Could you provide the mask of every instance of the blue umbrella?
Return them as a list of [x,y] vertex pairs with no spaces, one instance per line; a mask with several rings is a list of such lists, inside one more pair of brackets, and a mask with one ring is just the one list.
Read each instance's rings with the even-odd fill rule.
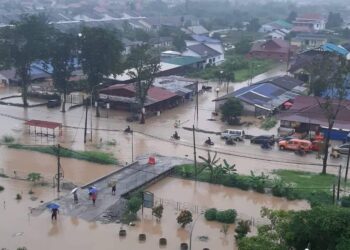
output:
[[50,209],[57,209],[61,206],[55,203],[51,203],[46,206],[46,207]]
[[93,186],[89,188],[89,192],[92,193],[96,193],[98,191],[96,187]]

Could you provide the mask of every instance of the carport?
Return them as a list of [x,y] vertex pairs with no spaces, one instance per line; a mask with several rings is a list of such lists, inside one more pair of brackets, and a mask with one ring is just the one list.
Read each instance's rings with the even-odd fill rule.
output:
[[[27,125],[29,130],[29,134],[33,133],[33,131],[35,135],[45,136],[48,137],[50,136],[54,138],[56,137],[56,129],[58,129],[58,133],[60,137],[62,134],[62,124],[60,123],[52,122],[48,121],[36,120],[29,120],[25,122],[25,125]],[[33,127],[34,129],[31,128]]]

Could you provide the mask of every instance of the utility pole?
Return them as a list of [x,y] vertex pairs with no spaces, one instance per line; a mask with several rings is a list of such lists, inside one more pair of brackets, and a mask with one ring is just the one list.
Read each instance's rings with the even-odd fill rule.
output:
[[333,197],[332,195],[333,199],[333,206],[335,203],[335,184],[333,184]]
[[61,171],[60,156],[60,144],[58,144],[57,147],[57,191],[59,194],[60,190],[60,183],[61,173],[60,169]]
[[131,164],[134,160],[134,147],[133,149],[134,145],[134,132],[132,129],[131,134],[132,139],[131,146],[131,157],[132,159]]
[[197,80],[196,85],[196,126],[198,127],[199,111],[198,107],[199,103],[198,98],[199,100],[198,95],[198,91],[199,93],[198,89],[198,85],[199,83]]
[[193,141],[194,157],[194,161],[195,175],[195,179],[197,182],[197,163],[196,152],[196,148],[195,133],[195,127],[193,124]]
[[346,187],[348,172],[349,167],[350,153],[350,145],[349,148],[347,158],[347,162],[345,176],[345,187]]
[[86,144],[87,131],[87,127],[88,113],[88,103],[87,99],[85,99],[86,105],[85,103],[86,109],[85,121],[84,134],[84,144]]
[[339,166],[338,181],[338,185],[337,189],[338,187],[337,192],[337,201],[339,201],[340,195],[340,189],[341,175],[342,165]]

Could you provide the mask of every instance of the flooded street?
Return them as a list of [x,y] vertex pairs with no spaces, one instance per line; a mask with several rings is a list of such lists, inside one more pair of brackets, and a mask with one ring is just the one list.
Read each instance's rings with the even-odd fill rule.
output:
[[[260,224],[259,210],[263,206],[279,209],[292,210],[309,209],[308,203],[300,201],[289,201],[260,194],[209,184],[171,178],[165,179],[149,188],[149,191],[154,192],[156,200],[163,199],[164,205],[164,213],[160,223],[153,218],[150,209],[144,209],[144,214],[138,213],[141,220],[137,222],[135,227],[123,226],[127,231],[127,236],[121,239],[118,235],[121,224],[103,224],[96,222],[91,223],[78,219],[59,215],[57,222],[51,222],[49,210],[37,216],[35,210],[31,215],[29,209],[40,205],[41,200],[46,202],[57,197],[52,188],[33,188],[34,196],[39,198],[35,201],[31,201],[28,191],[31,187],[30,183],[22,181],[1,178],[0,182],[6,189],[0,193],[0,218],[1,222],[0,231],[0,247],[10,249],[25,246],[29,249],[42,249],[44,244],[46,249],[52,250],[71,249],[89,249],[94,250],[103,249],[107,250],[118,249],[124,250],[153,249],[159,249],[158,238],[165,237],[168,241],[168,246],[163,249],[177,250],[182,242],[189,242],[190,225],[183,229],[175,222],[178,212],[174,206],[176,201],[190,209],[191,204],[196,204],[199,208],[210,207],[215,207],[219,209],[237,208],[239,218],[249,219],[254,218],[255,223]],[[194,250],[201,250],[205,247],[222,250],[235,249],[233,235],[235,226],[231,226],[226,237],[221,231],[221,224],[214,222],[206,222],[202,215],[193,213],[194,219],[198,218],[193,231],[192,246]],[[146,243],[139,243],[138,238],[139,233],[145,233],[147,237]],[[208,236],[209,240],[205,242],[199,241],[198,236]],[[14,198],[17,193],[21,193],[23,198],[18,202]]]

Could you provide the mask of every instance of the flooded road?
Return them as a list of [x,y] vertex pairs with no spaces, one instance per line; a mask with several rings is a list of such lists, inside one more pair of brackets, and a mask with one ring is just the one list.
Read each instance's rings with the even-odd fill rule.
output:
[[[144,214],[139,213],[140,221],[137,222],[135,227],[123,226],[127,231],[127,236],[121,239],[118,235],[121,224],[101,224],[97,222],[90,223],[74,218],[58,215],[58,222],[51,222],[49,210],[37,216],[35,211],[30,215],[29,208],[39,207],[41,199],[44,203],[57,197],[54,190],[49,188],[33,188],[34,196],[39,199],[32,201],[27,191],[32,187],[29,182],[0,178],[0,184],[6,188],[0,194],[0,248],[14,249],[25,246],[29,249],[40,249],[58,250],[67,249],[108,250],[117,249],[124,250],[159,249],[159,238],[164,237],[168,239],[168,246],[163,249],[178,250],[181,242],[189,242],[190,225],[183,229],[175,222],[178,212],[172,205],[171,201],[178,201],[182,204],[195,204],[201,207],[215,207],[219,209],[235,208],[241,218],[251,213],[247,219],[256,218],[255,222],[259,223],[259,211],[262,206],[279,209],[280,208],[288,210],[293,209],[297,210],[310,208],[306,202],[298,201],[291,202],[286,200],[265,195],[243,191],[205,183],[196,183],[172,178],[168,178],[149,188],[157,197],[167,198],[162,219],[159,224],[152,216],[150,209],[144,209]],[[198,218],[193,230],[192,243],[192,250],[202,250],[205,246],[210,249],[231,250],[236,248],[234,244],[234,226],[231,225],[226,236],[221,232],[221,224],[214,222],[206,222],[203,216],[194,213],[194,219]],[[147,237],[146,243],[139,243],[137,235],[141,233],[145,233]],[[14,197],[18,193],[22,193],[23,199],[17,202]],[[199,241],[198,236],[208,236],[209,240],[205,242]]]

